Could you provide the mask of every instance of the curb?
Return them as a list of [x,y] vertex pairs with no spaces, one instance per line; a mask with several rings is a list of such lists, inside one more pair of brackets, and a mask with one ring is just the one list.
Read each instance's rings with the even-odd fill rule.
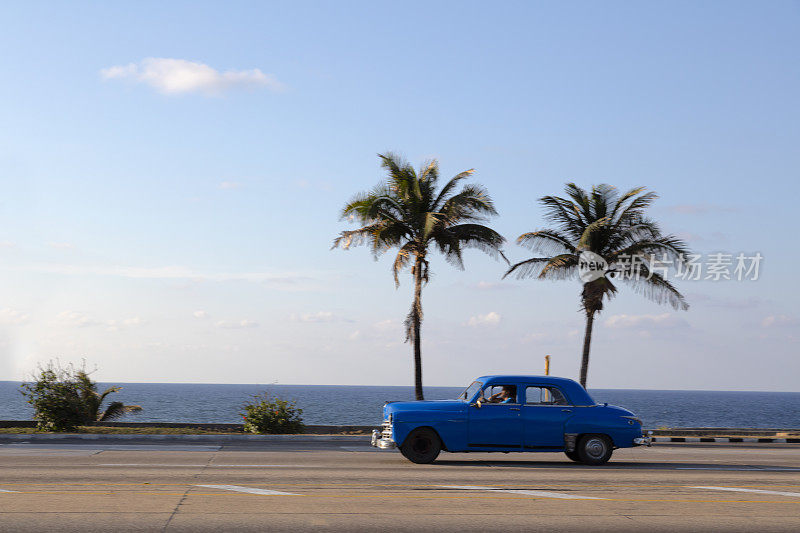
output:
[[132,434],[121,435],[109,434],[74,434],[65,433],[61,434],[0,434],[0,441],[26,441],[26,443],[37,441],[80,440],[105,441],[110,440],[131,441],[129,440],[184,441],[215,442],[224,441],[228,442],[245,441],[277,442],[284,441],[304,441],[323,442],[360,441],[369,439],[369,436],[361,435],[315,435],[299,434],[277,435],[181,435],[159,434],[140,435]]

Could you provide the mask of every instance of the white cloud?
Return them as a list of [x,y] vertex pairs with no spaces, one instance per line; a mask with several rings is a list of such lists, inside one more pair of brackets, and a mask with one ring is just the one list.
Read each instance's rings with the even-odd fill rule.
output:
[[70,327],[85,327],[98,325],[99,322],[82,313],[75,311],[63,311],[56,316],[56,323],[61,326]]
[[325,311],[321,311],[312,313],[307,313],[300,315],[292,315],[291,319],[295,321],[311,323],[328,322],[332,322],[338,320],[338,318],[333,312]]
[[467,325],[472,327],[483,326],[491,326],[496,325],[500,322],[501,318],[500,314],[496,312],[492,311],[488,313],[483,315],[479,315],[471,317],[467,323]]
[[399,323],[396,321],[391,319],[387,319],[373,324],[373,328],[379,331],[384,331],[393,330],[399,328]]
[[3,241],[1,242],[0,243],[0,248],[12,248],[16,246],[16,243],[9,241]]
[[795,326],[800,325],[800,321],[796,318],[785,315],[771,315],[764,318],[761,323],[762,327],[767,328],[774,327]]
[[676,317],[671,312],[658,315],[630,315],[624,314],[611,316],[605,321],[605,325],[610,328],[622,329],[641,328],[645,329],[650,328],[667,328],[687,325],[685,321]]
[[198,310],[193,313],[193,316],[198,319],[203,319],[208,318],[208,315],[206,311],[202,310]]
[[0,324],[9,325],[17,325],[22,324],[28,321],[31,315],[9,308],[5,308],[0,310]]
[[220,183],[219,188],[222,189],[227,190],[238,189],[242,187],[242,185],[240,182],[224,181]]
[[360,337],[361,336],[360,331],[357,330],[353,332],[347,337],[351,340],[358,340]]
[[218,95],[230,89],[248,89],[265,88],[275,91],[283,90],[285,86],[271,75],[263,73],[260,69],[219,71],[203,63],[173,58],[146,58],[137,63],[132,63],[102,69],[100,74],[103,79],[127,79],[146,84],[163,94],[171,95],[184,94],[196,92],[208,95]]
[[244,319],[239,321],[232,321],[224,320],[216,322],[215,326],[220,328],[229,329],[252,328],[260,326],[257,322],[249,320]]

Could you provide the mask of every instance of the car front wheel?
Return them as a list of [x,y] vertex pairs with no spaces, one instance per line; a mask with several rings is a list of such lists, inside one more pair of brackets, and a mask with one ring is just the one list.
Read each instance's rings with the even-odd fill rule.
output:
[[581,462],[588,465],[598,465],[606,463],[610,458],[613,451],[612,443],[606,435],[592,434],[583,436],[579,441],[576,450],[576,451]]
[[401,453],[408,459],[413,462],[419,464],[428,464],[433,462],[438,456],[441,450],[441,442],[437,433],[433,430],[429,428],[419,428],[412,431],[405,440],[403,444],[400,448]]

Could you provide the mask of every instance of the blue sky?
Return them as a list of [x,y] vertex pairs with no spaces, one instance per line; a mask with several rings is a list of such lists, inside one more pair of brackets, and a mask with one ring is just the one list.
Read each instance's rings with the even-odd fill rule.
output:
[[[661,195],[652,212],[666,230],[682,235],[697,252],[762,253],[759,281],[678,281],[692,308],[680,314],[623,290],[598,319],[592,351],[590,387],[798,390],[800,318],[796,308],[798,254],[793,219],[799,180],[800,6],[798,2],[611,3],[459,2],[385,4],[365,3],[38,3],[17,2],[0,6],[0,313],[0,379],[21,379],[41,361],[86,359],[100,380],[364,384],[411,384],[411,355],[400,325],[412,298],[410,282],[394,289],[388,256],[374,263],[366,249],[329,251],[331,240],[348,224],[338,221],[338,210],[351,196],[381,180],[376,153],[395,150],[415,163],[437,157],[445,176],[471,167],[493,196],[501,215],[491,224],[511,241],[506,249],[511,261],[529,256],[512,242],[518,234],[545,226],[536,198],[561,192],[564,182],[609,183],[623,189],[643,184]],[[503,266],[477,253],[468,254],[464,273],[434,257],[432,282],[424,291],[423,359],[426,385],[460,385],[476,375],[498,372],[540,373],[544,354],[552,354],[554,374],[577,377],[583,324],[578,308],[579,282],[500,281]]]

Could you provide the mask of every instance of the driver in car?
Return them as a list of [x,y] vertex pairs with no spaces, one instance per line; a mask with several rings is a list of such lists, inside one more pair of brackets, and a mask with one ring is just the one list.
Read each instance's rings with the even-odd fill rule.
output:
[[503,385],[501,391],[489,397],[488,402],[491,403],[513,403],[516,398],[516,386],[510,385]]

